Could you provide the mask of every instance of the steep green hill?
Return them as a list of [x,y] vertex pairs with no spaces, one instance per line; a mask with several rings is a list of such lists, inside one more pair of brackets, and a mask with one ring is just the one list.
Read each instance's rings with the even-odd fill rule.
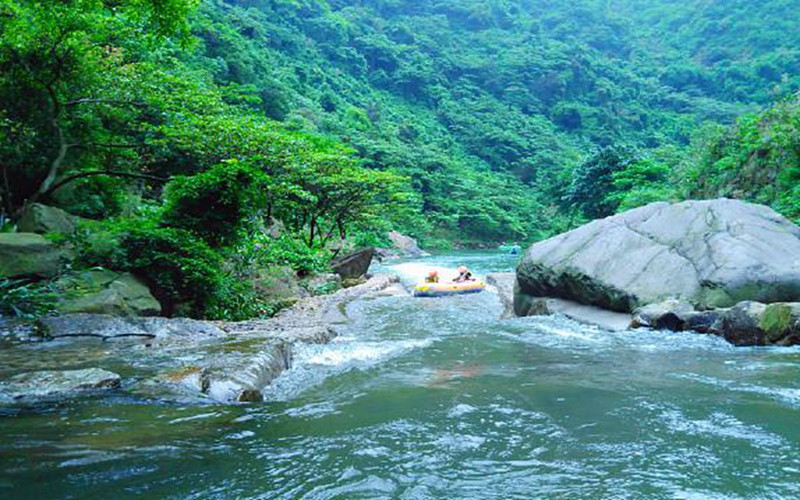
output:
[[571,183],[571,171],[599,147],[623,144],[646,150],[669,144],[687,144],[697,127],[705,121],[731,123],[739,114],[756,110],[800,85],[800,26],[794,15],[798,1],[678,2],[585,0],[574,2],[515,0],[364,1],[204,0],[193,29],[202,41],[195,63],[212,71],[216,82],[228,89],[231,99],[240,100],[293,128],[335,137],[354,146],[369,167],[397,169],[410,176],[421,195],[427,221],[443,236],[465,239],[501,239],[539,237],[565,226],[565,212],[556,210]]

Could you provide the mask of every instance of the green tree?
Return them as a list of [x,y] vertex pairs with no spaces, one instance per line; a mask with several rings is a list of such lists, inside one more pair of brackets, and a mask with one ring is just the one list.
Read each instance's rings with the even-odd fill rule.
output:
[[621,146],[611,146],[598,151],[573,171],[573,178],[565,200],[571,206],[578,208],[584,216],[591,218],[604,217],[613,214],[619,205],[620,199],[609,195],[614,190],[615,176],[624,171],[638,160],[637,152],[629,147]]

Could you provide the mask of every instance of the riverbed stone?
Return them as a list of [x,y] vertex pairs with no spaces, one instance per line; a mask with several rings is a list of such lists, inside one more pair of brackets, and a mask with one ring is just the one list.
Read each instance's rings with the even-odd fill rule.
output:
[[631,326],[635,328],[640,327],[648,327],[656,329],[663,329],[675,331],[681,331],[687,328],[689,315],[695,312],[695,308],[687,302],[676,299],[668,299],[668,300],[640,307],[635,310],[632,317]]
[[120,386],[121,378],[118,374],[98,368],[87,368],[89,369],[54,371],[41,371],[22,373],[0,382],[0,399],[15,399],[13,400],[59,397],[74,395],[83,392],[115,388]]
[[751,346],[778,345],[787,346],[800,344],[800,303],[780,303],[766,304],[750,301],[744,301],[725,311],[712,328],[713,333],[720,335],[733,344],[739,346]]
[[687,302],[699,310],[730,307],[744,300],[764,302],[800,301],[800,228],[767,207],[734,200],[721,199],[705,201],[691,201],[674,204],[656,203],[600,220],[534,245],[528,250],[517,270],[519,288],[514,300],[518,315],[529,297],[554,296],[624,312],[672,298]]
[[58,208],[36,203],[26,207],[17,223],[17,231],[25,233],[61,233],[70,234],[76,231],[75,217]]
[[69,257],[69,252],[65,249],[58,247],[41,235],[33,233],[0,233],[0,277],[10,278],[27,277],[52,277],[58,274]]
[[97,269],[70,275],[58,280],[57,285],[65,292],[58,306],[59,311],[63,313],[82,313],[105,314],[124,316],[159,316],[162,310],[160,303],[155,298],[146,284],[130,273],[123,273]]

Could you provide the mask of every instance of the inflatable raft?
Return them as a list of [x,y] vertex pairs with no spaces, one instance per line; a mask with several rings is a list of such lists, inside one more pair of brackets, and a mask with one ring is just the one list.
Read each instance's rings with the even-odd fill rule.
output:
[[518,245],[501,245],[497,248],[502,251],[512,255],[516,255],[520,253],[521,249],[522,248]]
[[467,282],[458,282],[420,283],[414,288],[414,297],[437,297],[462,294],[475,293],[483,291],[486,287],[485,283],[481,281],[471,281]]

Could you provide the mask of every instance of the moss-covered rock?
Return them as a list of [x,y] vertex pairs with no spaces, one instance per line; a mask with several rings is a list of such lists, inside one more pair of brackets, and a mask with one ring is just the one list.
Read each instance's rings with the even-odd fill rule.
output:
[[35,277],[55,277],[61,270],[64,264],[71,259],[68,250],[58,247],[41,235],[33,233],[0,233],[0,277],[10,278],[36,276]]
[[65,293],[59,304],[58,309],[64,313],[83,313],[106,314],[121,316],[156,316],[161,314],[161,306],[144,283],[130,273],[121,273],[105,270],[92,270],[64,277],[56,283]]
[[45,234],[46,233],[72,233],[76,230],[75,217],[60,209],[42,204],[35,203],[28,206],[25,210],[17,223],[17,230],[20,232]]
[[715,333],[720,335],[733,344],[742,346],[763,345],[795,345],[800,344],[800,303],[776,303],[767,305],[755,302],[742,302],[725,312],[714,326]]

